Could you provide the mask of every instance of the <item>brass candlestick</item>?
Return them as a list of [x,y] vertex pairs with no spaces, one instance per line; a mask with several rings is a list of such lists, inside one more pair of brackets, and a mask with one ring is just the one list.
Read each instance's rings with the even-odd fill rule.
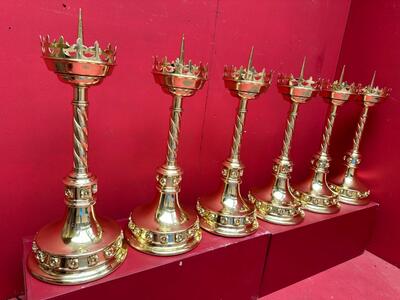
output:
[[223,183],[217,193],[211,196],[200,198],[197,204],[197,210],[200,217],[200,224],[202,228],[208,231],[219,235],[236,237],[248,235],[256,231],[258,224],[255,214],[255,209],[254,204],[243,198],[240,192],[241,177],[243,174],[244,167],[240,161],[240,149],[243,130],[244,126],[248,100],[254,99],[261,93],[267,90],[271,82],[272,73],[266,73],[264,68],[261,73],[256,71],[252,64],[253,49],[252,48],[247,68],[225,67],[224,74],[224,79],[226,87],[236,96],[240,98],[237,114],[230,157],[224,162],[222,170],[222,177]]
[[301,207],[301,203],[293,194],[289,181],[292,170],[292,163],[289,157],[289,153],[299,105],[308,101],[318,93],[320,88],[320,81],[314,81],[311,77],[307,79],[303,78],[305,63],[305,58],[304,60],[299,78],[295,78],[292,74],[288,75],[280,75],[278,78],[278,89],[283,94],[284,98],[290,100],[291,106],[285,131],[285,135],[281,154],[273,166],[273,172],[274,178],[265,188],[257,189],[252,189],[249,193],[249,198],[256,206],[258,217],[269,222],[284,225],[292,225],[300,223],[304,217],[304,213]]
[[321,94],[330,104],[323,136],[320,150],[314,157],[311,163],[313,171],[310,178],[303,184],[299,191],[295,192],[296,197],[299,197],[303,203],[304,207],[303,208],[316,213],[335,213],[339,211],[340,207],[337,197],[330,189],[326,177],[328,172],[331,159],[328,150],[331,136],[338,107],[356,95],[357,92],[355,84],[347,84],[343,79],[345,67],[344,66],[339,80],[332,83],[328,81],[323,81]]
[[130,215],[128,227],[125,231],[126,239],[132,247],[144,252],[157,255],[174,255],[186,252],[194,248],[201,241],[201,233],[198,219],[195,213],[183,210],[179,203],[179,195],[182,172],[176,164],[183,97],[192,96],[198,89],[202,88],[207,77],[207,68],[201,64],[197,66],[190,61],[185,65],[184,58],[184,38],[182,38],[180,57],[169,63],[166,57],[161,61],[155,58],[153,73],[156,80],[166,92],[173,95],[173,104],[171,110],[171,115],[168,138],[168,150],[165,164],[158,169],[156,178],[158,192],[152,203],[134,209]]
[[359,150],[360,142],[367,118],[369,108],[389,96],[390,89],[383,87],[385,88],[374,87],[375,73],[374,74],[370,84],[359,90],[359,94],[362,98],[363,104],[363,108],[357,127],[354,139],[353,140],[353,147],[344,158],[346,169],[344,176],[341,176],[339,180],[334,180],[335,184],[331,184],[330,187],[334,193],[336,193],[340,202],[355,205],[365,205],[369,203],[368,197],[370,192],[356,175],[356,170],[361,161],[361,156]]
[[75,284],[95,280],[104,276],[111,272],[122,263],[126,256],[127,251],[122,232],[118,224],[112,220],[96,217],[94,206],[96,201],[97,185],[97,178],[88,171],[88,106],[87,91],[90,86],[100,83],[104,77],[111,73],[115,60],[115,50],[110,47],[102,51],[97,41],[92,47],[84,46],[83,38],[81,11],[79,15],[78,38],[75,45],[69,45],[62,36],[56,41],[51,42],[49,36],[41,38],[42,54],[48,68],[56,73],[61,80],[72,85],[74,89],[73,112],[73,171],[64,179],[65,189],[65,202],[67,206],[65,217],[60,221],[47,225],[37,233],[32,246],[32,252],[28,259],[28,267],[33,276],[46,282],[58,284]]

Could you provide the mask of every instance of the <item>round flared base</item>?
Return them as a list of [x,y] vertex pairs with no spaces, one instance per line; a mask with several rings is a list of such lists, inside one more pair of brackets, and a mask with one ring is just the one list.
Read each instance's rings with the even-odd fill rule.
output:
[[[247,209],[240,212],[239,211],[234,214],[229,214],[225,212],[209,209],[209,206],[201,201],[197,202],[197,211],[200,216],[200,227],[207,231],[214,234],[226,237],[241,237],[253,234],[258,228],[258,222],[255,213],[255,206],[251,203],[246,204]],[[217,203],[221,203],[219,198]]]
[[86,243],[84,247],[76,247],[76,244],[67,243],[61,239],[61,234],[64,222],[58,222],[45,226],[36,236],[32,246],[32,251],[28,257],[27,262],[28,269],[34,277],[42,281],[54,284],[65,285],[73,285],[93,281],[101,278],[112,272],[122,264],[126,257],[127,251],[127,246],[123,239],[123,234],[117,223],[108,219],[99,219],[98,222],[102,229],[103,234],[99,240],[90,244]]
[[353,188],[344,187],[339,185],[331,184],[330,187],[333,192],[337,195],[337,199],[342,203],[347,204],[360,206],[362,205],[366,205],[370,202],[368,198],[369,194],[369,190],[357,190]]
[[197,215],[193,213],[185,212],[186,217],[186,221],[178,225],[164,226],[155,222],[149,222],[149,220],[155,220],[155,212],[146,218],[141,212],[147,211],[140,207],[132,212],[127,228],[125,230],[125,237],[130,246],[144,253],[160,256],[169,256],[182,254],[195,248],[201,240],[202,236]]
[[282,225],[296,225],[302,222],[304,218],[304,212],[301,207],[301,203],[295,199],[289,202],[285,202],[281,204],[275,204],[271,201],[266,200],[262,200],[258,195],[257,197],[257,192],[249,192],[249,200],[255,203],[256,209],[256,216],[262,220],[275,224]]

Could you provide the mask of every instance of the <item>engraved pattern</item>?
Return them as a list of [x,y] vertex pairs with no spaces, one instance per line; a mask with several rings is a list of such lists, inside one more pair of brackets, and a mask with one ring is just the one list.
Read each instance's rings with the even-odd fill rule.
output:
[[168,143],[167,164],[170,166],[174,166],[176,161],[177,155],[178,143],[180,127],[180,120],[182,111],[181,107],[182,103],[182,97],[175,95],[174,97],[174,101],[171,116],[169,130],[168,139]]
[[235,127],[231,152],[231,159],[239,160],[240,150],[241,141],[243,132],[243,128],[245,120],[246,113],[247,99],[243,98],[241,98],[240,103],[239,109],[238,109]]
[[87,110],[87,102],[79,101],[74,101],[73,104],[74,113],[73,114],[73,127],[74,135],[73,139],[74,163],[74,168],[77,173],[87,172],[88,163],[87,160],[88,143],[87,139],[88,135],[87,123],[88,119]]
[[298,109],[298,103],[294,102],[293,102],[291,106],[291,111],[290,109],[289,117],[287,121],[287,125],[285,130],[285,134],[281,155],[282,158],[288,158],[290,147],[291,142],[294,130],[295,123],[297,115]]
[[250,212],[248,215],[238,217],[223,215],[217,213],[203,208],[199,202],[196,203],[196,208],[200,216],[208,223],[215,226],[218,224],[223,226],[232,227],[251,227],[256,228],[258,225],[255,215],[255,211]]
[[129,220],[128,227],[134,238],[143,242],[154,245],[171,246],[179,244],[184,244],[188,243],[191,239],[195,239],[199,241],[201,239],[201,235],[200,226],[197,220],[193,225],[193,226],[184,231],[167,233],[153,232],[146,229],[138,227],[132,220],[130,217]]

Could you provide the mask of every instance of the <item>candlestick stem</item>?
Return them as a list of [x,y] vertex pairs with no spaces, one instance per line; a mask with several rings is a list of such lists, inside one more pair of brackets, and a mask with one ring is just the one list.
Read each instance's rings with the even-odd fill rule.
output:
[[174,95],[173,102],[171,109],[171,113],[170,120],[168,138],[168,147],[166,164],[169,166],[174,166],[176,165],[178,146],[179,142],[180,124],[182,109],[182,96],[178,95]]
[[231,152],[231,158],[229,158],[233,161],[239,161],[240,159],[240,150],[243,131],[247,109],[247,104],[248,102],[246,98],[241,98],[237,113],[235,126],[232,145]]

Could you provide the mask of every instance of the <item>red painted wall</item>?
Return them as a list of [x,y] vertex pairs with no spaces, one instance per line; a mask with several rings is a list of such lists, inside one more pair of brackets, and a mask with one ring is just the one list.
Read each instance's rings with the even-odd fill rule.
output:
[[[348,66],[346,76],[349,80],[360,81],[366,84],[370,82],[373,71],[377,71],[375,83],[380,86],[387,86],[393,88],[390,98],[372,108],[366,126],[361,148],[363,159],[359,172],[371,189],[372,199],[380,203],[376,225],[368,250],[372,252],[395,265],[400,266],[400,235],[398,179],[399,178],[400,162],[399,157],[400,141],[398,137],[400,128],[399,111],[400,107],[398,102],[400,94],[399,85],[400,53],[400,1],[369,1],[353,0],[352,2],[342,47],[339,65],[344,64]],[[362,108],[359,104],[345,106],[338,119],[338,129],[333,138],[338,159],[351,145],[351,136],[348,132],[354,132],[355,118]]]
[[[72,167],[71,106],[72,88],[58,81],[55,75],[48,71],[40,57],[39,34],[49,33],[53,38],[62,34],[71,41],[75,38],[77,10],[81,6],[84,12],[85,40],[90,44],[97,38],[102,45],[109,41],[118,45],[118,65],[110,78],[90,90],[90,168],[99,178],[97,213],[117,218],[125,218],[133,206],[151,200],[154,192],[155,168],[163,162],[165,155],[169,108],[171,100],[154,82],[151,73],[152,55],[158,54],[176,58],[178,54],[180,34],[185,32],[187,56],[196,61],[208,62],[210,67],[210,80],[196,96],[185,100],[179,161],[185,173],[182,190],[182,203],[193,203],[198,195],[213,192],[219,183],[220,165],[229,153],[235,111],[238,101],[227,92],[221,79],[224,64],[246,64],[250,46],[255,45],[254,65],[258,68],[264,67],[284,72],[298,72],[304,54],[308,57],[306,75],[332,77],[335,72],[351,0],[311,1],[222,1],[218,0],[202,1],[67,1],[20,1],[3,1],[0,12],[1,60],[0,86],[2,105],[0,109],[1,169],[0,177],[2,206],[0,210],[1,246],[0,297],[10,297],[23,291],[21,268],[21,237],[34,234],[42,225],[62,216],[64,207],[62,178]],[[263,184],[270,176],[272,164],[280,149],[288,105],[277,92],[275,81],[269,91],[250,104],[243,145],[242,157],[246,168],[243,189],[246,194],[249,186]],[[327,105],[318,97],[301,108],[293,148],[293,156],[295,163],[294,179],[301,179],[308,173],[310,160],[319,142]],[[369,129],[369,139],[379,154],[385,147],[383,137],[378,144],[378,131]],[[388,110],[387,114],[382,111],[378,126],[383,126],[392,111],[388,102],[376,110]],[[366,170],[380,166],[369,156],[364,165]]]

